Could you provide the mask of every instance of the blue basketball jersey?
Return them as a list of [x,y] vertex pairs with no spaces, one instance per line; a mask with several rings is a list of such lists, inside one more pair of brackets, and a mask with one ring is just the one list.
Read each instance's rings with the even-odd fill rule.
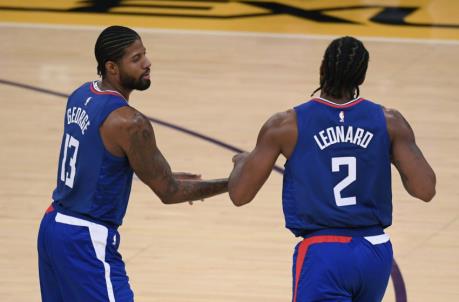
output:
[[91,82],[83,85],[71,94],[67,103],[64,121],[64,129],[58,167],[57,186],[53,193],[54,206],[61,212],[76,216],[80,215],[84,218],[114,226],[119,226],[125,214],[131,189],[133,172],[126,157],[117,157],[108,152],[104,146],[99,130],[104,121],[111,112],[123,106],[128,106],[127,101],[117,91],[103,91],[99,89],[96,82]]
[[381,106],[365,99],[357,99],[341,105],[320,98],[319,97],[294,108],[297,116],[298,138],[294,151],[286,163],[283,184],[283,208],[287,227],[297,236],[303,236],[318,230],[334,228],[345,228],[386,227],[390,225],[392,220],[390,140],[383,110]]

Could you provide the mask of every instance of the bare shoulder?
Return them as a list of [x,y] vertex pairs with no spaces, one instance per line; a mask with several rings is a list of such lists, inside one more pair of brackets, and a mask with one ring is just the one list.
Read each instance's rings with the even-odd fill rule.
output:
[[100,130],[105,147],[113,154],[120,156],[128,153],[134,144],[155,144],[155,139],[152,126],[149,120],[141,112],[130,106],[125,106],[112,111],[102,125]]
[[393,122],[395,122],[401,119],[402,117],[401,113],[396,109],[390,108],[382,107],[384,112],[384,114],[386,118],[386,120]]
[[383,107],[383,109],[390,137],[393,139],[397,136],[402,135],[408,135],[412,134],[412,129],[408,122],[404,117],[397,109],[387,108]]
[[260,142],[263,140],[268,141],[272,145],[276,145],[287,158],[288,158],[292,152],[296,143],[298,132],[296,122],[296,113],[293,109],[289,109],[289,110],[277,113],[273,115],[266,121],[261,130],[259,135],[258,142]]
[[276,113],[269,118],[265,123],[263,127],[267,130],[277,130],[277,131],[281,130],[288,131],[288,129],[292,127],[296,129],[296,114],[294,110],[293,109],[289,109],[289,110],[281,112]]
[[108,130],[117,132],[118,135],[124,133],[128,134],[134,132],[144,129],[152,129],[151,123],[146,116],[136,109],[130,106],[126,106],[117,109],[112,112],[107,118],[103,124],[103,127]]
[[148,126],[146,125],[151,125],[148,119],[139,111],[132,107],[128,106],[123,107],[119,108],[110,113],[110,114],[104,122],[104,126],[109,126],[110,128],[114,128],[118,131],[123,130],[129,130],[134,128],[143,127]]

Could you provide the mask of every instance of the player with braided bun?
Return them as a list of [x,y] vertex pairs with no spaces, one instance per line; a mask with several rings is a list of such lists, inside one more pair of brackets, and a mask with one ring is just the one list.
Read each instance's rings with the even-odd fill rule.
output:
[[228,179],[202,180],[197,175],[185,173],[173,173],[168,163],[157,146],[154,131],[148,119],[128,103],[130,93],[134,90],[146,90],[150,85],[150,62],[146,55],[146,50],[139,35],[132,29],[120,26],[111,26],[102,31],[97,40],[95,47],[98,74],[102,77],[100,81],[93,81],[84,84],[73,92],[68,99],[64,121],[64,130],[58,166],[57,184],[52,196],[53,202],[46,212],[41,223],[38,238],[39,271],[42,301],[51,302],[86,302],[105,301],[130,302],[134,300],[122,258],[118,251],[120,236],[117,229],[121,225],[126,212],[134,172],[166,205],[202,199],[226,192]]
[[374,302],[382,300],[388,283],[393,261],[392,247],[388,236],[384,231],[392,222],[391,163],[397,168],[405,188],[411,195],[424,201],[430,201],[435,194],[436,176],[416,143],[412,129],[400,113],[359,97],[359,87],[364,81],[368,64],[369,55],[362,42],[352,37],[342,37],[331,42],[325,52],[320,69],[320,86],[315,92],[320,90],[320,96],[287,111],[275,114],[261,128],[254,151],[236,155],[233,159],[234,167],[229,179],[229,194],[234,204],[240,206],[250,202],[267,179],[279,155],[286,157],[282,196],[286,227],[296,236],[304,238],[295,248],[293,262],[293,302],[334,301]]
[[369,54],[361,41],[350,37],[345,37],[335,40],[331,43],[325,52],[321,67],[320,76],[320,87],[315,90],[312,95],[318,91],[322,91],[333,98],[340,98],[347,97],[356,98],[360,95],[359,87],[364,81],[369,59]]

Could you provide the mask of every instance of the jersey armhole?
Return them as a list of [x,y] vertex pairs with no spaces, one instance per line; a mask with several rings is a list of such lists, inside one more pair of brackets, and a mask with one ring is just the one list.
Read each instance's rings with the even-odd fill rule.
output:
[[384,107],[382,105],[378,104],[380,111],[381,121],[384,126],[384,130],[385,135],[384,135],[388,149],[390,155],[391,154],[392,146],[392,142],[389,133],[387,122],[384,111]]
[[287,167],[290,160],[294,158],[298,152],[297,149],[299,149],[299,144],[300,144],[302,140],[301,139],[302,134],[303,122],[302,118],[300,118],[300,106],[298,106],[293,108],[294,111],[296,116],[297,137],[297,139],[293,150],[290,156],[286,161],[284,165],[284,167]]
[[[120,108],[125,107],[130,105],[124,100],[119,97],[115,96],[114,97],[110,97],[110,98],[104,106],[101,113],[99,117],[98,126],[98,132],[100,128],[111,113]],[[104,150],[104,153],[109,157],[114,160],[118,161],[122,161],[126,159],[126,156],[118,156],[111,153],[106,147],[103,141],[101,134],[99,133],[100,141],[101,144]]]
[[99,117],[98,126],[100,128],[110,114],[114,111],[122,107],[129,106],[129,105],[125,100],[118,97],[109,97],[111,98],[107,101],[102,110]]

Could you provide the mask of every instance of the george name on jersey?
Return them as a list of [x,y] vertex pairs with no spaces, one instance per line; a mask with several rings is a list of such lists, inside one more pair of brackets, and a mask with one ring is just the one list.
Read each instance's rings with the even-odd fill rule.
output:
[[73,107],[68,109],[67,110],[67,124],[71,124],[73,123],[77,124],[80,128],[82,132],[83,136],[90,124],[89,117],[85,110],[79,107]]
[[314,135],[314,139],[321,150],[323,150],[328,147],[334,144],[339,143],[351,143],[359,146],[363,148],[367,148],[372,139],[374,135],[369,131],[359,128],[354,129],[352,126],[335,126],[319,131],[318,134]]

